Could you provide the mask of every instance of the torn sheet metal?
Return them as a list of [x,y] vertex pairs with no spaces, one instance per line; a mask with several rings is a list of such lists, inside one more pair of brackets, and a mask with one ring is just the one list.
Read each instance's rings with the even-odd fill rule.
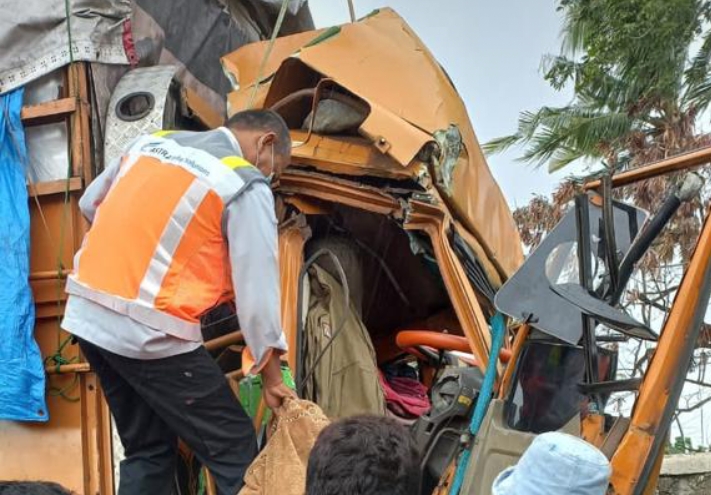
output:
[[168,104],[170,85],[176,70],[175,66],[157,66],[143,69],[136,69],[127,73],[119,82],[111,98],[107,116],[104,155],[105,162],[107,166],[120,157],[129,143],[138,136],[163,129],[165,124],[166,106]]
[[[456,163],[450,161],[437,173],[436,182],[449,186],[439,188],[452,213],[479,241],[487,255],[504,276],[512,275],[524,258],[519,237],[511,212],[498,185],[491,174],[471,124],[464,104],[439,64],[403,19],[390,9],[384,9],[356,23],[287,37],[277,40],[263,75],[255,106],[269,106],[290,93],[303,88],[308,79],[308,71],[327,78],[364,100],[370,106],[370,113],[358,132],[381,152],[391,158],[396,166],[406,167],[417,161],[422,148],[435,141],[435,135],[455,125],[461,135],[462,150]],[[223,57],[223,65],[233,78],[236,90],[229,97],[230,112],[244,109],[251,98],[259,66],[267,46],[265,42],[248,46]],[[352,173],[345,169],[340,173]]]
[[437,153],[433,154],[432,159],[435,170],[437,173],[437,183],[447,194],[451,194],[453,185],[453,171],[458,163],[463,150],[462,137],[457,126],[451,125],[445,130],[439,130],[434,133],[434,137],[437,143],[438,147]]
[[[247,45],[225,56],[220,60],[227,76],[231,80],[233,91],[239,91],[249,86],[251,91],[253,84],[257,79],[264,52],[268,45],[266,42]],[[265,79],[273,75],[279,68],[284,60],[293,55],[302,47],[325,30],[314,30],[300,33],[280,38],[275,42],[270,56],[266,62],[262,76]],[[233,113],[243,108],[239,104],[244,96],[248,96],[252,93],[245,94],[241,92],[229,94],[230,105]],[[263,103],[263,98],[257,101]],[[264,89],[269,89],[267,84]]]
[[[296,360],[298,317],[299,311],[294,311],[293,303],[298,300],[298,282],[304,259],[303,254],[304,245],[311,235],[311,231],[304,217],[299,217],[293,221],[282,225],[279,232],[279,252],[281,299],[281,313],[282,325],[287,341],[289,350],[287,354],[289,365],[292,370],[297,370]],[[303,312],[304,318],[307,313],[308,307]],[[309,301],[305,300],[305,304]]]
[[292,150],[292,162],[306,166],[315,166],[321,170],[336,173],[358,176],[368,176],[397,179],[412,179],[419,183],[424,183],[428,174],[426,165],[420,162],[414,162],[406,167],[401,166],[389,156],[381,153],[364,138],[356,136],[324,136],[315,134],[307,141],[307,133],[303,131],[292,131],[292,139],[295,144]]
[[[0,25],[0,94],[22,86],[67,64],[72,60],[98,62],[108,64],[129,64],[123,43],[125,23],[131,16],[131,0],[114,0],[109,2],[100,0],[75,0],[68,3],[64,0],[7,0],[1,3],[3,19]],[[71,9],[72,15],[68,22],[66,14],[67,4]]]

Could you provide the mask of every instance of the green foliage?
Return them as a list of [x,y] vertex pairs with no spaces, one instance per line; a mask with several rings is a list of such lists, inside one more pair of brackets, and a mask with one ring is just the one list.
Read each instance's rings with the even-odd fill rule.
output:
[[[573,88],[575,97],[570,105],[558,108],[544,107],[534,112],[521,112],[516,133],[488,142],[484,148],[489,154],[502,151],[514,145],[525,145],[520,160],[540,166],[547,163],[549,170],[555,171],[578,159],[602,159],[610,170],[636,165],[695,145],[695,118],[711,104],[711,79],[708,72],[711,59],[711,32],[703,32],[711,18],[711,2],[695,0],[560,0],[558,8],[565,16],[561,54],[544,58],[544,76],[554,89]],[[701,42],[698,51],[690,53],[697,39]]]
[[703,453],[709,451],[709,447],[700,446],[694,449],[691,438],[682,436],[678,436],[673,443],[668,443],[666,447],[666,454],[669,455],[677,454],[696,453]]

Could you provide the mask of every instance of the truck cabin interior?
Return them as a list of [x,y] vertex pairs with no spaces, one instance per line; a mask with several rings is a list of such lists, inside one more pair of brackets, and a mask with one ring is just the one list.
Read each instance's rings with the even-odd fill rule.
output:
[[[455,335],[463,335],[445,287],[430,243],[426,236],[406,232],[394,221],[378,214],[334,204],[327,215],[306,216],[313,235],[306,246],[305,256],[307,260],[320,250],[327,249],[334,253],[343,266],[350,291],[351,303],[361,318],[374,344],[378,363],[384,364],[400,356],[403,352],[397,345],[397,332],[407,330],[427,330],[445,332]],[[331,260],[327,258],[320,262],[331,276],[338,279],[338,273]]]

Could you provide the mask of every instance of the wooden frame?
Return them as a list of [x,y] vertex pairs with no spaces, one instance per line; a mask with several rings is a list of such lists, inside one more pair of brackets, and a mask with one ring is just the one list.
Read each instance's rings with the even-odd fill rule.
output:
[[[67,126],[71,176],[65,179],[28,185],[29,203],[31,218],[31,243],[30,280],[36,306],[35,337],[45,358],[57,351],[58,344],[69,336],[59,328],[66,298],[63,288],[66,277],[70,271],[74,252],[80,247],[87,225],[78,208],[78,199],[93,176],[90,121],[91,113],[89,99],[87,66],[83,63],[75,63],[63,68],[63,93],[58,99],[22,108],[21,115],[24,126],[36,126],[63,121]],[[62,350],[66,358],[79,357],[76,363],[47,367],[48,381],[60,388],[66,387],[68,399],[48,394],[49,422],[40,424],[25,424],[0,421],[0,479],[54,481],[77,493],[114,495],[110,415],[95,374],[81,358],[77,347],[69,345]]]

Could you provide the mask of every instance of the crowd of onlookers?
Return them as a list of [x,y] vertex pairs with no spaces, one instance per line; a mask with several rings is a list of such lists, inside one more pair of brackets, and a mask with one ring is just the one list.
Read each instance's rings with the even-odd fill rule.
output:
[[[307,470],[306,495],[410,495],[419,493],[420,457],[409,431],[395,420],[372,417],[356,417],[334,423],[322,431],[311,453]],[[598,449],[579,438],[561,433],[546,433],[538,436],[516,465],[502,472],[496,479],[492,488],[492,495],[604,495],[609,487],[610,463]]]
[[[323,429],[310,453],[306,478],[306,495],[414,495],[419,493],[420,469],[420,456],[409,430],[394,419],[370,416],[359,416],[338,421]],[[516,465],[502,472],[496,479],[492,488],[493,495],[604,495],[607,490],[611,467],[604,455],[594,447],[577,437],[560,433],[546,433],[538,436]],[[58,485],[49,483],[0,482],[0,495],[72,495]]]

